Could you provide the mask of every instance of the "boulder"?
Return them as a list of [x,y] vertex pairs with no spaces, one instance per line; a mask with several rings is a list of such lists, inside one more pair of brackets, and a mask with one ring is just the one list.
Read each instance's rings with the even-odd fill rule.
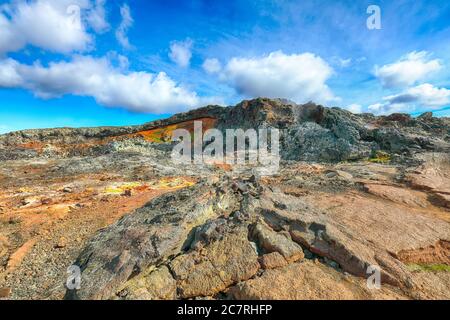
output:
[[201,252],[193,251],[176,258],[169,264],[177,283],[181,298],[190,298],[200,296],[212,296],[222,291],[233,284],[249,279],[256,274],[260,266],[258,262],[258,256],[253,246],[247,239],[248,232],[246,226],[241,226],[236,230],[224,235],[222,239],[214,242],[205,247]]
[[222,213],[218,208],[227,209],[229,205],[235,203],[230,199],[234,196],[233,192],[218,193],[216,189],[205,183],[201,183],[193,187],[167,194],[154,200],[100,232],[95,236],[81,253],[75,264],[81,268],[82,272],[83,285],[80,290],[67,290],[66,299],[108,299],[116,293],[120,286],[124,284],[133,273],[139,273],[149,267],[160,263],[177,254],[192,241],[193,230],[210,219],[216,217]]
[[265,269],[273,269],[286,266],[288,263],[286,260],[280,253],[276,252],[271,252],[273,253],[265,254],[259,258],[259,262],[262,268]]
[[177,298],[177,288],[176,283],[167,267],[164,265],[156,269],[152,269],[150,274],[144,273],[129,281],[122,290],[118,293],[119,297],[122,297],[127,300],[173,300]]
[[294,262],[303,259],[304,257],[303,251],[301,247],[290,239],[287,235],[280,234],[274,231],[267,226],[261,223],[258,223],[253,227],[252,236],[265,253],[277,252],[283,256],[288,262]]

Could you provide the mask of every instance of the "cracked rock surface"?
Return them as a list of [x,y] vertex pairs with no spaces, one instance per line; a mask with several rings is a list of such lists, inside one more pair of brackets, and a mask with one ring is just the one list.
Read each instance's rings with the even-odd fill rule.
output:
[[[101,232],[82,253],[77,263],[83,271],[84,287],[76,292],[75,298],[132,298],[144,299],[154,296],[149,293],[153,277],[159,279],[162,270],[167,282],[176,286],[176,297],[180,299],[204,297],[250,299],[298,299],[302,298],[339,299],[425,298],[436,294],[431,287],[424,291],[422,280],[404,264],[418,258],[401,252],[406,248],[423,246],[449,237],[449,223],[416,213],[409,213],[396,207],[396,203],[383,204],[386,208],[378,208],[375,201],[364,215],[358,212],[358,195],[352,194],[355,203],[348,202],[344,218],[341,210],[328,211],[316,203],[284,193],[270,181],[258,183],[240,179],[239,183],[225,178],[212,185],[201,183],[189,190],[183,190],[154,201]],[[372,265],[380,266],[383,291],[371,292],[363,281],[367,276],[367,268]],[[181,223],[176,217],[179,210],[177,198],[190,191],[188,213]],[[365,224],[376,219],[374,212],[381,209],[385,212],[380,226],[366,231],[358,220]],[[254,195],[234,189],[236,183],[249,186],[241,189],[254,189],[260,191]],[[160,201],[174,201],[175,210],[170,206],[159,207]],[[447,280],[449,274],[443,273],[437,276]],[[443,246],[443,256],[448,255],[448,248]],[[276,283],[277,290],[267,290]],[[133,273],[143,273],[135,279]],[[338,283],[341,288],[330,289]],[[411,219],[406,219],[405,214],[411,214]],[[415,230],[411,234],[405,230]],[[325,289],[330,292],[323,295]],[[153,282],[158,286],[159,280]]]
[[[135,127],[31,130],[0,135],[0,299],[141,299],[145,300],[190,299],[450,299],[450,124],[448,119],[430,117],[354,115],[338,108],[327,108],[313,104],[299,105],[283,100],[255,99],[228,108],[210,106]],[[173,144],[168,139],[173,130],[179,128],[192,130],[194,120],[202,120],[206,129],[275,127],[280,129],[280,168],[273,176],[259,177],[253,169],[240,165],[174,165],[169,157]],[[81,271],[81,287],[77,290],[66,289],[67,267],[77,265]],[[374,266],[380,269],[381,289],[371,289],[367,286],[368,270]]]

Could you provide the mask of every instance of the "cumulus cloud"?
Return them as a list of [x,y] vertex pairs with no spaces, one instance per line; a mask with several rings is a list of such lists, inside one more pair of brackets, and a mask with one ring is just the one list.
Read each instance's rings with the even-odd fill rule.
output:
[[202,67],[206,72],[212,74],[217,73],[222,70],[222,66],[219,60],[214,58],[210,59],[206,59],[203,64]]
[[3,60],[0,60],[0,88],[9,88],[18,87],[22,83],[22,79],[18,73],[17,68],[19,64],[18,62],[12,59],[7,59]]
[[450,89],[444,88],[437,88],[430,84],[427,83],[410,88],[398,94],[388,96],[383,98],[384,103],[377,103],[368,107],[369,111],[378,114],[386,114],[394,112],[410,112],[421,108],[434,109],[450,104]]
[[190,61],[192,57],[192,53],[191,49],[193,44],[191,40],[187,40],[182,42],[179,42],[175,41],[171,43],[169,56],[171,60],[181,67],[188,67],[190,63]]
[[310,53],[296,54],[287,55],[280,51],[277,51],[265,56],[257,58],[234,58],[229,61],[221,74],[221,78],[228,83],[240,94],[251,97],[286,98],[301,103],[313,101],[321,103],[337,100],[326,83],[333,73],[333,69],[321,58]]
[[88,32],[88,28],[92,28],[97,31],[104,29],[107,25],[104,15],[104,0],[99,0],[94,3],[90,0],[39,0],[31,1],[17,0],[6,4],[0,7],[0,55],[22,49],[28,45],[32,45],[47,50],[60,53],[69,53],[73,51],[85,51],[91,49],[93,45],[93,38]]
[[368,111],[377,115],[379,114],[386,113],[390,113],[385,111],[387,110],[382,110],[388,108],[384,108],[385,105],[381,103],[376,103],[368,106]]
[[361,105],[357,104],[351,104],[343,108],[353,113],[357,114],[362,113],[362,109],[363,109]]
[[130,8],[127,4],[123,4],[120,9],[120,12],[122,19],[120,24],[116,31],[116,38],[121,46],[125,48],[126,49],[132,49],[133,47],[130,43],[127,34],[128,31],[132,26],[134,22],[133,17],[132,19]]
[[[31,65],[23,64],[11,58],[0,60],[0,88],[23,88],[31,91],[38,97],[45,99],[59,97],[69,94],[93,97],[101,105],[113,107],[123,107],[133,111],[159,113],[170,113],[182,111],[199,106],[207,101],[196,94],[179,85],[164,73],[154,74],[143,72],[125,72],[119,67],[115,67],[110,58],[95,58],[88,56],[77,56],[68,62],[55,62],[43,67],[38,61]],[[118,65],[124,64],[125,59],[118,56]]]
[[439,59],[430,60],[430,53],[423,51],[419,52],[412,52],[404,56],[398,61],[394,63],[385,65],[381,67],[375,66],[375,76],[379,78],[384,87],[390,88],[410,86],[421,80],[426,79],[431,74],[441,69],[442,65]]
[[440,107],[449,103],[450,103],[450,90],[445,88],[437,88],[430,84],[424,84],[411,88],[402,93],[395,95],[393,95],[383,98],[392,104],[399,104],[412,103],[417,102],[424,106],[431,107]]

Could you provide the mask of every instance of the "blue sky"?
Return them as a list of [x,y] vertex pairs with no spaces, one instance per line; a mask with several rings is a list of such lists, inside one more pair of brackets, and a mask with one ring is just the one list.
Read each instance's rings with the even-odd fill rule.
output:
[[[438,116],[450,116],[450,1],[302,1],[198,0],[194,1],[152,0],[40,0],[26,1],[0,1],[0,133],[28,128],[138,124],[211,103],[232,105],[243,99],[261,96],[286,98],[302,103],[312,100],[330,106],[339,106],[355,112],[372,112],[378,114],[397,112],[419,113],[433,109]],[[381,29],[369,29],[366,21],[374,12],[367,13],[368,5],[377,5],[380,10]]]

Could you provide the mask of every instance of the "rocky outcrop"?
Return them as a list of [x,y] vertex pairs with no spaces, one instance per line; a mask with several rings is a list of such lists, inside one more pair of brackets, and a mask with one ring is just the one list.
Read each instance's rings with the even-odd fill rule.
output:
[[119,297],[129,300],[174,300],[177,296],[177,292],[176,281],[174,280],[170,271],[165,265],[155,269],[150,269],[148,273],[141,274],[128,283],[118,294]]
[[81,290],[68,292],[68,297],[78,299],[104,299],[113,296],[116,292],[117,288],[132,276],[153,265],[157,265],[176,255],[189,246],[195,227],[203,224],[208,220],[219,216],[221,211],[231,210],[235,203],[232,199],[233,194],[220,189],[220,187],[213,188],[204,183],[189,189],[160,197],[132,214],[125,217],[93,238],[89,245],[83,251],[75,264],[82,268],[83,286]]
[[280,254],[287,262],[294,262],[300,260],[304,258],[304,256],[302,248],[291,240],[289,234],[285,235],[280,234],[272,230],[268,227],[258,222],[252,229],[252,237],[256,239],[262,250],[267,253],[272,253],[276,252]]
[[261,277],[244,282],[230,288],[229,293],[234,299],[241,300],[344,300],[367,299],[406,299],[400,292],[393,288],[383,288],[383,290],[369,290],[363,280],[346,276],[319,263],[315,263],[307,260],[281,268],[267,271]]
[[[419,214],[424,208],[407,197],[399,204],[416,207],[418,213],[401,209],[383,193],[372,193],[388,202],[379,202],[375,199],[349,198],[339,211],[323,208],[321,201],[289,195],[278,189],[288,182],[265,185],[252,178],[235,181],[225,178],[211,185],[202,183],[191,189],[187,189],[153,201],[97,235],[83,251],[76,263],[82,268],[83,288],[75,292],[68,292],[67,297],[85,299],[152,297],[160,298],[163,294],[156,294],[160,282],[167,283],[171,295],[176,285],[176,298],[218,297],[230,295],[235,298],[308,298],[310,294],[320,299],[337,298],[335,290],[326,295],[315,292],[292,293],[282,286],[271,295],[265,293],[268,282],[283,283],[296,278],[296,285],[309,287],[319,291],[337,281],[349,299],[407,297],[421,285],[396,254],[408,248],[432,244],[438,239],[446,239],[449,229],[449,223]],[[389,286],[381,294],[363,293],[360,297],[357,292],[366,290],[360,280],[368,277],[369,266],[380,267],[382,283]],[[327,273],[324,288],[308,282],[318,280],[297,272],[307,267],[309,272]],[[296,264],[301,261],[318,259],[320,266],[308,262]],[[342,272],[346,272],[351,280],[348,288]],[[169,270],[161,281],[161,270]],[[156,276],[155,285],[149,282]],[[352,179],[353,175],[340,174]],[[401,217],[410,214],[410,218]]]
[[[300,105],[285,100],[256,99],[243,102],[233,107],[210,106],[139,126],[115,128],[29,130],[0,136],[0,286],[13,299],[27,298],[106,299],[398,299],[448,299],[450,279],[448,255],[450,230],[449,199],[450,191],[449,120],[435,118],[428,114],[416,118],[402,114],[379,117],[368,114],[355,115],[339,108],[328,108],[312,103]],[[271,176],[255,176],[253,168],[226,164],[175,165],[171,160],[171,132],[180,128],[191,131],[196,120],[204,121],[204,129],[276,127],[280,129],[280,150],[282,158],[279,169]],[[65,288],[67,267],[74,264],[81,268],[81,289],[73,291]],[[374,291],[365,284],[372,268],[380,269],[382,288]]]
[[160,129],[164,131],[167,127],[182,125],[198,120],[210,119],[216,128],[222,130],[239,128],[244,130],[252,128],[271,127],[281,129],[281,155],[283,159],[290,160],[329,162],[370,158],[379,150],[402,156],[394,159],[405,161],[405,157],[411,157],[424,151],[448,152],[450,148],[450,124],[448,119],[442,119],[425,116],[415,119],[405,114],[396,114],[386,117],[377,117],[368,114],[356,115],[338,108],[328,108],[312,103],[300,105],[281,99],[259,99],[244,101],[233,107],[210,106],[175,115],[167,119],[154,121],[140,126],[73,129],[69,128],[19,131],[0,136],[0,160],[42,157],[69,157],[110,153],[122,141],[139,145],[135,148],[129,146],[127,151],[143,152],[147,149],[160,149],[160,144],[170,144],[170,139],[156,137],[151,144],[143,144],[149,133],[153,134]]
[[262,255],[259,259],[259,262],[261,266],[264,270],[269,269],[273,269],[281,267],[283,267],[288,264],[287,263],[286,259],[280,254],[277,252],[273,252],[271,253]]
[[257,273],[260,267],[257,259],[258,255],[255,249],[247,238],[248,231],[245,225],[235,226],[235,229],[222,235],[222,239],[213,242],[203,250],[194,250],[187,253],[176,258],[169,264],[177,284],[180,298],[191,298],[205,296],[213,296],[229,287],[233,284],[250,279]]

